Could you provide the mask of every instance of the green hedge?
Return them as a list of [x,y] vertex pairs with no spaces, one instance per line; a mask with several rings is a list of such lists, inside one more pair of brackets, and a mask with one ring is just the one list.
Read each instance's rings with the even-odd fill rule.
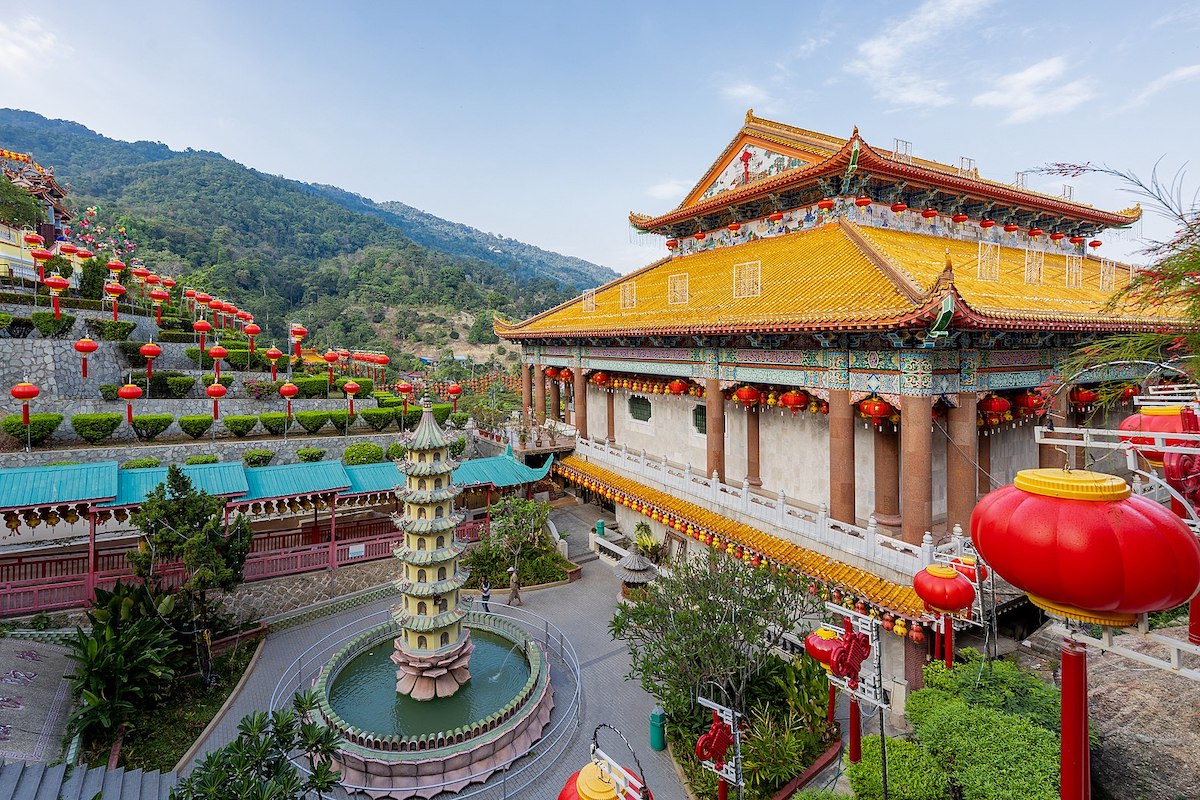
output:
[[299,448],[296,452],[297,457],[300,462],[314,462],[321,461],[324,457],[327,451],[321,448],[313,448]]
[[383,461],[384,451],[382,447],[370,442],[359,442],[347,446],[343,454],[343,462],[347,465],[356,465],[376,463]]
[[117,348],[122,354],[127,365],[131,367],[139,367],[144,368],[146,364],[146,358],[139,352],[141,347],[147,343],[138,341],[122,341],[117,344]]
[[17,316],[12,318],[7,329],[9,338],[18,339],[26,339],[36,328],[30,318]]
[[233,368],[242,371],[264,371],[269,370],[269,363],[262,355],[262,350],[256,349],[252,357],[247,349],[228,349],[228,354],[224,360]]
[[107,341],[125,341],[136,327],[136,323],[124,321],[118,321],[95,319],[86,319],[86,325],[90,333],[96,338]]
[[196,455],[188,456],[184,461],[184,465],[195,465],[216,463],[220,462],[218,456],[211,454],[206,454],[202,455]]
[[258,424],[258,417],[253,415],[227,415],[221,419],[227,429],[239,438],[243,438],[249,434]]
[[97,444],[109,438],[123,422],[124,415],[117,413],[96,413],[94,414],[78,414],[71,417],[71,426],[80,437],[91,444]]
[[144,415],[134,415],[133,420],[133,427],[138,437],[143,440],[151,441],[166,430],[175,421],[172,414],[146,414]]
[[459,428],[465,427],[469,420],[469,414],[464,411],[459,411],[457,412],[452,412],[448,418],[451,424]]
[[344,384],[352,380],[360,385],[360,389],[355,397],[362,398],[372,397],[374,389],[374,383],[372,379],[365,378],[337,377],[334,382],[335,387],[340,393]]
[[[951,796],[949,780],[945,770],[919,745],[899,738],[889,738],[887,743],[888,759],[888,795],[891,800],[945,800]],[[881,744],[879,736],[865,736],[862,740],[862,761],[847,766],[847,775],[856,800],[883,800]]]
[[328,412],[330,422],[339,433],[346,433],[349,428],[353,426],[354,421],[357,416],[357,412],[351,416],[347,411],[339,411]]
[[[91,310],[100,311],[111,311],[111,301],[93,299],[69,297],[60,297],[60,307],[65,308]],[[34,301],[33,295],[11,292],[0,292],[0,303],[8,303],[20,305],[32,305]],[[147,312],[141,309],[136,309],[128,303],[118,303],[119,314],[134,316],[148,316]]]
[[388,427],[395,419],[395,415],[392,409],[384,408],[364,408],[361,412],[362,419],[373,429],[377,431],[382,431]]
[[107,401],[114,401],[119,399],[118,392],[119,386],[112,384],[101,384],[99,387],[99,392],[102,398]]
[[62,338],[69,333],[77,318],[71,314],[62,313],[59,319],[55,319],[52,311],[45,312],[34,312],[29,316],[32,322],[43,338],[51,339],[56,338]]
[[[211,385],[215,382],[215,376],[211,373],[206,373],[201,376],[201,382],[204,387],[207,387]],[[234,381],[234,376],[223,374],[220,379],[220,383],[227,388],[231,386]]]
[[328,422],[330,417],[329,412],[313,410],[297,412],[294,416],[296,420],[308,433],[313,434],[317,433]]
[[5,313],[0,313],[0,330],[4,330],[8,328],[11,323],[12,323],[13,319],[12,315]]
[[292,382],[298,387],[300,397],[309,399],[327,396],[328,381],[326,376],[315,377],[298,377],[293,378]]
[[128,460],[120,464],[119,469],[138,469],[153,468],[161,466],[160,460],[152,457],[141,457]]
[[258,415],[258,420],[269,433],[276,435],[283,435],[286,427],[288,423],[286,414],[282,412],[268,412]]
[[197,334],[189,330],[160,330],[158,334],[158,341],[163,342],[193,344],[197,342]]
[[400,442],[393,442],[387,449],[386,456],[389,461],[400,461],[406,456],[407,448]]
[[166,379],[168,390],[172,397],[179,399],[187,396],[192,390],[197,380],[193,377],[184,375],[176,377],[173,376]]
[[246,467],[261,467],[269,465],[276,454],[272,451],[267,449],[252,449],[243,453],[243,462]]
[[451,457],[456,458],[462,455],[466,448],[467,442],[466,438],[461,436],[451,442],[448,449]]
[[206,351],[202,354],[198,347],[190,347],[185,349],[185,356],[201,369],[212,370],[214,364],[213,359],[208,355],[207,350],[211,346],[206,339]]
[[179,417],[178,424],[183,431],[193,439],[198,439],[205,435],[212,426],[214,421],[211,415],[205,414],[203,415],[187,415]]
[[[63,414],[49,413],[31,413],[28,431],[28,440],[33,447],[41,444],[51,437],[61,424],[64,418]],[[26,441],[27,433],[20,414],[6,416],[0,424],[6,434],[19,440],[23,445]]]

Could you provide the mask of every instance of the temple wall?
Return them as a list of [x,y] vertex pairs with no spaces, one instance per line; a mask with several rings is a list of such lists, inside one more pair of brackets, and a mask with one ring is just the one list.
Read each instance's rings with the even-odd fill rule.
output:
[[[644,422],[631,418],[628,405],[631,393],[618,393],[614,402],[616,443],[636,453],[644,449],[647,453],[666,458],[680,465],[689,464],[703,473],[706,463],[706,436],[696,431],[692,423],[692,412],[696,402],[692,399],[654,395],[645,396],[651,403],[651,418]],[[726,437],[727,453],[730,443],[737,441],[727,425]],[[741,470],[736,473],[739,477],[744,473],[744,453]],[[589,433],[593,426],[589,405]],[[604,398],[600,397],[599,407],[604,408]],[[598,432],[603,433],[604,428],[597,428]],[[740,441],[744,443],[744,430]],[[739,449],[744,450],[744,444]]]
[[793,418],[789,412],[767,411],[760,420],[760,463],[764,489],[774,492],[783,491],[788,497],[797,501],[817,505],[828,500],[829,483],[828,418],[823,415],[804,412]]

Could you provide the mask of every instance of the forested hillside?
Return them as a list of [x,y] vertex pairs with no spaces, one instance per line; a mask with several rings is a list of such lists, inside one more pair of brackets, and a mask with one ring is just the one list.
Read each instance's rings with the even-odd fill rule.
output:
[[112,141],[72,122],[49,120],[27,112],[0,110],[0,147],[29,153],[71,185],[74,206],[100,205],[102,219],[124,225],[151,268],[200,283],[253,313],[266,330],[278,335],[289,320],[308,325],[315,343],[390,346],[427,351],[453,342],[452,328],[468,328],[477,315],[498,311],[517,318],[535,313],[616,275],[610,270],[442,220],[396,203],[391,209],[335,187],[317,187],[258,172],[211,152],[177,152],[157,143]]

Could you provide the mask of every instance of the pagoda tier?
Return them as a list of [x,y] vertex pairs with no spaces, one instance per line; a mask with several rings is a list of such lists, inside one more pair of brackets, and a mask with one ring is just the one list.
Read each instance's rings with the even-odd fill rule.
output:
[[405,487],[397,491],[397,497],[404,501],[404,513],[393,516],[393,521],[404,533],[404,543],[393,552],[404,565],[402,574],[395,583],[403,598],[392,614],[403,631],[395,640],[391,659],[397,666],[397,692],[421,700],[451,696],[470,678],[469,660],[474,646],[462,621],[466,613],[459,605],[459,590],[470,575],[458,562],[464,548],[455,542],[455,530],[463,515],[453,510],[453,500],[461,490],[451,483],[455,462],[449,458],[449,443],[434,419],[429,399],[424,399],[422,419],[408,443],[408,455],[399,468],[407,475]]

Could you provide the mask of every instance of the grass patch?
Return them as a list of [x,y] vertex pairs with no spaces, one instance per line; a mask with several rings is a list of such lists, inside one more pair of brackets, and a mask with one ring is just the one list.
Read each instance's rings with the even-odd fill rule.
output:
[[[257,642],[248,642],[221,655],[214,660],[214,674],[216,681],[213,687],[205,689],[199,674],[185,676],[176,682],[169,696],[151,713],[143,715],[137,726],[127,732],[121,752],[121,765],[127,769],[171,771],[215,716],[243,675],[256,649]],[[95,741],[82,753],[90,766],[105,766],[114,739],[107,736],[105,741]]]

